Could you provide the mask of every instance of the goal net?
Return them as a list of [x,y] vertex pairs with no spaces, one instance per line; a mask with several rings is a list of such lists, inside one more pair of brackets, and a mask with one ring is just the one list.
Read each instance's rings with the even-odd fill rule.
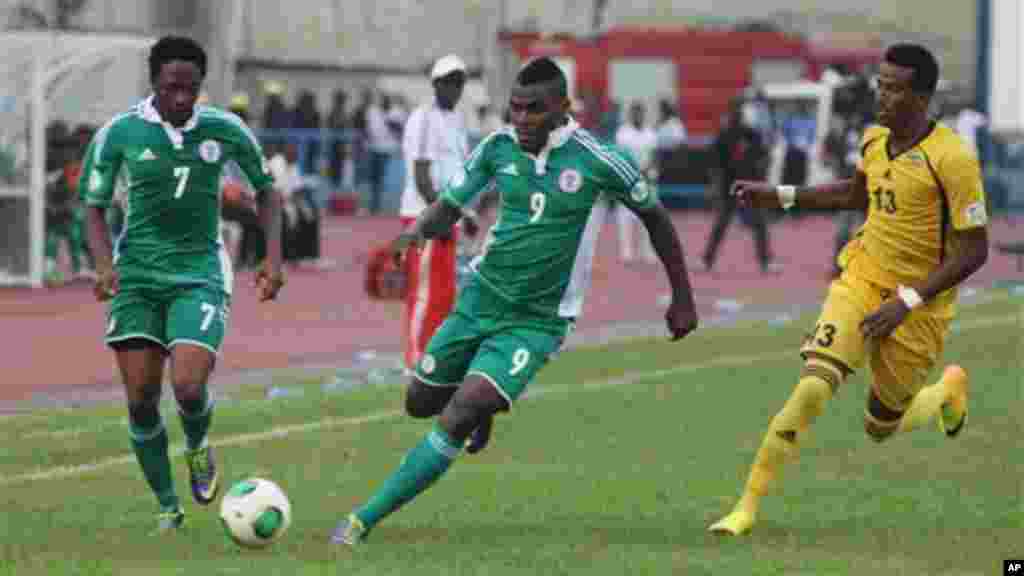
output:
[[0,75],[5,81],[0,83],[0,285],[18,284],[40,286],[43,280],[46,215],[46,190],[48,177],[58,174],[66,160],[70,160],[68,142],[59,136],[83,125],[99,127],[114,115],[127,109],[148,92],[147,51],[155,39],[128,35],[97,35],[51,32],[1,32],[0,37]]

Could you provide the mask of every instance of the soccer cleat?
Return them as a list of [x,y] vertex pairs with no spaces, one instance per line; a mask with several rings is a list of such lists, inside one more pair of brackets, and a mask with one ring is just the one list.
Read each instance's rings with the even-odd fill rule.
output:
[[161,511],[158,515],[158,525],[155,534],[165,534],[176,530],[183,527],[185,519],[185,512],[180,506],[175,509]]
[[708,529],[709,532],[723,534],[728,534],[736,536],[746,533],[750,531],[755,521],[755,516],[747,511],[739,508],[733,510],[730,514],[713,524]]
[[967,410],[969,386],[969,379],[965,369],[955,364],[947,367],[944,372],[943,381],[949,394],[949,400],[941,406],[939,422],[942,429],[948,437],[956,437],[965,426],[967,419]]
[[189,468],[192,493],[195,501],[202,505],[208,505],[216,498],[219,487],[219,477],[213,454],[212,448],[207,445],[195,450],[186,450],[185,457]]
[[487,416],[483,421],[471,435],[467,440],[465,445],[465,449],[468,454],[476,454],[485,448],[489,442],[490,437],[493,424],[493,416]]
[[331,540],[331,544],[344,544],[355,547],[365,541],[368,531],[365,525],[354,513],[350,513],[344,522],[339,523],[332,535]]

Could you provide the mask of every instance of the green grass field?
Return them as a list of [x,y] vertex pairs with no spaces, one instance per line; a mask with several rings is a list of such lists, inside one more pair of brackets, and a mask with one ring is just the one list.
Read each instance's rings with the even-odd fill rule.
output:
[[[951,441],[932,428],[875,445],[862,431],[865,382],[859,375],[846,384],[819,423],[779,491],[767,501],[754,533],[739,539],[721,539],[704,531],[734,500],[768,420],[786,399],[800,368],[794,349],[811,317],[782,327],[757,324],[704,330],[681,343],[638,341],[566,352],[542,372],[529,397],[497,421],[493,443],[483,454],[462,457],[439,484],[379,526],[366,546],[356,549],[329,546],[327,539],[337,520],[374,489],[430,425],[402,416],[400,387],[368,387],[341,394],[323,394],[318,376],[281,383],[304,387],[304,396],[265,402],[263,388],[231,390],[232,400],[218,407],[213,434],[227,481],[258,474],[279,482],[293,500],[293,526],[281,541],[265,551],[240,551],[223,536],[215,512],[187,502],[188,530],[169,537],[150,537],[155,503],[131,457],[121,406],[35,413],[0,420],[0,475],[4,534],[0,542],[0,574],[605,574],[824,575],[839,574],[1000,575],[1003,558],[1024,557],[1023,461],[1020,457],[1024,300],[998,293],[989,301],[963,309],[945,357],[962,363],[973,377],[971,422],[963,436]],[[180,455],[174,463],[180,494],[188,499],[187,475]],[[180,424],[167,412],[173,443],[181,443]]]

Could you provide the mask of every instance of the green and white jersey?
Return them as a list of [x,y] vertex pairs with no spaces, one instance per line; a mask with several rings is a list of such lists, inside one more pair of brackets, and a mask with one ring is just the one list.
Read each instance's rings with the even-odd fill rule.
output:
[[535,157],[519,148],[514,132],[506,130],[495,132],[480,143],[441,195],[442,200],[461,208],[467,205],[483,190],[493,185],[500,194],[498,217],[485,242],[483,252],[470,265],[484,283],[510,302],[525,305],[538,312],[567,318],[579,316],[590,279],[593,258],[599,233],[605,219],[606,203],[602,201],[602,194],[641,211],[654,208],[659,203],[655,191],[643,178],[631,157],[619,149],[598,140],[571,120],[567,125],[551,133],[547,146]]
[[150,98],[141,102],[128,112],[114,118],[98,131],[86,152],[79,189],[84,203],[90,206],[106,207],[110,205],[119,175],[128,183],[125,226],[115,245],[115,263],[123,282],[146,282],[170,285],[207,284],[231,292],[232,276],[231,266],[220,237],[220,207],[221,173],[226,162],[234,160],[245,173],[256,190],[264,191],[274,184],[258,141],[241,119],[228,112],[205,106],[196,106],[193,116],[180,130],[163,121]]

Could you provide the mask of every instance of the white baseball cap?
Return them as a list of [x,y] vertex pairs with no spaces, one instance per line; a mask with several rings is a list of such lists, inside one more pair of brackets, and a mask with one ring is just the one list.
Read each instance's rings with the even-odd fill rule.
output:
[[456,72],[466,73],[467,69],[465,64],[461,58],[454,54],[450,54],[441,58],[435,62],[430,73],[431,80],[442,78]]

